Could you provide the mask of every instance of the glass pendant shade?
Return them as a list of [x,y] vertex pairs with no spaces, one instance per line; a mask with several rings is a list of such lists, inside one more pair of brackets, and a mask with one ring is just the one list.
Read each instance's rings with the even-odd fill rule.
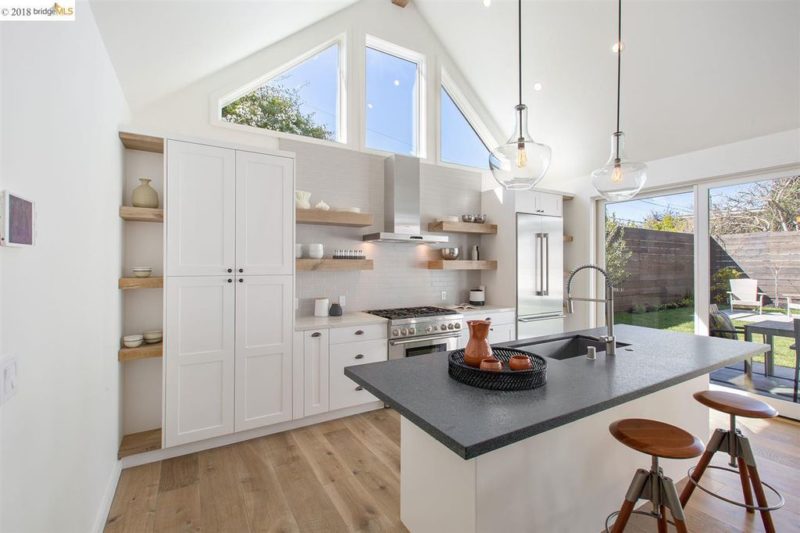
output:
[[604,166],[592,172],[591,176],[594,188],[606,199],[610,201],[622,201],[631,199],[641,190],[647,179],[647,165],[641,162],[626,160],[624,156],[624,132],[615,132],[611,137],[611,155]]
[[506,143],[495,148],[490,155],[489,162],[492,173],[496,181],[508,190],[528,190],[534,187],[544,176],[549,166],[551,158],[551,150],[549,146],[535,142],[528,133],[527,122],[527,106],[521,104],[515,106],[516,122],[515,131]]

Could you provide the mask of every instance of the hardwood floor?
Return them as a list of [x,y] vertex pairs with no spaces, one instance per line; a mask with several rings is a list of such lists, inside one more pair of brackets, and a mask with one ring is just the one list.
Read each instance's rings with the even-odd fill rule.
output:
[[[394,410],[384,409],[130,469],[123,470],[106,526],[106,532],[204,531],[209,532],[269,532],[407,531],[400,521],[399,512],[400,487],[399,416]],[[797,531],[800,523],[800,424],[781,419],[773,421],[743,420],[738,424],[754,445],[762,477],[784,493],[787,505],[773,514],[777,530],[782,532]],[[691,531],[707,533],[764,531],[759,514],[750,514],[715,499],[698,490],[694,493],[686,512]],[[710,470],[705,483],[733,498],[740,498],[739,476]],[[626,532],[654,532],[656,523],[645,517],[633,516]],[[712,414],[713,426],[726,426],[727,418],[723,415]],[[627,487],[619,487],[621,500]],[[713,464],[725,464],[720,456]]]

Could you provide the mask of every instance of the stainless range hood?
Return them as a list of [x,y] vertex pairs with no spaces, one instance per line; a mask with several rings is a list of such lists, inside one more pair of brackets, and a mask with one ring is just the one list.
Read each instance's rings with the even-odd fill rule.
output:
[[406,243],[448,243],[448,236],[421,233],[420,198],[420,162],[418,158],[394,154],[386,159],[384,165],[384,232],[368,234],[363,236],[363,240],[371,242]]

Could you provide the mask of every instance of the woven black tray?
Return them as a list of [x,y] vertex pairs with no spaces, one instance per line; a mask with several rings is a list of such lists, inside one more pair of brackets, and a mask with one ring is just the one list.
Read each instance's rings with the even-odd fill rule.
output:
[[[464,384],[483,389],[505,391],[529,390],[543,386],[546,382],[546,372],[547,364],[544,358],[529,352],[506,348],[498,348],[492,347],[493,356],[504,363],[504,370],[497,372],[484,371],[464,364],[464,350],[460,349],[449,353],[449,367],[448,372],[450,377]],[[528,370],[510,371],[507,364],[512,355],[526,355],[530,358],[534,368]]]

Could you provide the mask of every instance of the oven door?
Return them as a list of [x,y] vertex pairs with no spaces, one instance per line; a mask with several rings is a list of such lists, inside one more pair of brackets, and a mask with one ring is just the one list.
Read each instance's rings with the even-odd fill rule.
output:
[[451,351],[456,349],[459,334],[438,335],[405,339],[389,340],[389,359],[397,359],[427,354],[431,353]]

